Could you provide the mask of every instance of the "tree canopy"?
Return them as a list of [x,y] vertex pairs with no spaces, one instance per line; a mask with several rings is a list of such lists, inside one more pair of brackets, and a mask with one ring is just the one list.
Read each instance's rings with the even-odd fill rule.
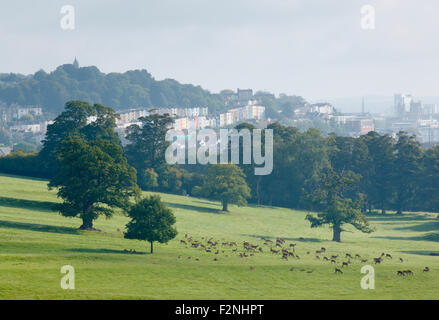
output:
[[240,168],[233,164],[219,164],[210,166],[202,186],[196,193],[207,198],[214,200],[221,201],[222,205],[222,210],[226,212],[228,211],[228,204],[234,204],[244,206],[247,204],[247,200],[250,196],[250,189],[246,182],[244,173]]
[[350,224],[362,232],[369,233],[373,231],[368,221],[365,216],[361,211],[361,197],[357,192],[356,199],[352,199],[346,196],[349,192],[349,188],[354,187],[360,177],[348,171],[341,175],[337,174],[331,167],[323,173],[320,179],[318,186],[309,197],[313,209],[318,211],[317,217],[309,213],[306,218],[311,224],[312,228],[320,227],[327,224],[331,226],[333,230],[333,241],[340,242],[344,224]]
[[92,141],[85,141],[78,138],[73,138],[63,141],[57,151],[58,170],[49,183],[49,188],[58,188],[58,196],[64,201],[58,208],[62,215],[68,217],[74,217],[79,216],[83,221],[81,229],[93,229],[93,222],[100,214],[110,218],[114,212],[114,208],[121,208],[127,210],[130,204],[130,197],[140,195],[136,182],[136,170],[129,166],[127,161],[123,154],[121,146],[106,140],[100,139]]
[[177,231],[173,225],[175,224],[176,220],[171,209],[170,209],[163,203],[158,195],[152,195],[141,200],[131,207],[128,213],[131,220],[127,225],[127,230],[124,235],[125,238],[130,239],[144,240],[150,242],[150,252],[153,253],[153,242],[166,243],[176,237]]

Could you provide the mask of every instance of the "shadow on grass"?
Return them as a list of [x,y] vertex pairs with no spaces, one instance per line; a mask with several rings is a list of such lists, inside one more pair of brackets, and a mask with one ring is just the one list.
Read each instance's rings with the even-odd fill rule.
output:
[[417,237],[403,237],[383,236],[375,236],[371,238],[380,239],[396,240],[415,241],[424,241],[439,242],[439,233],[431,233],[426,235]]
[[[322,242],[325,241],[317,238],[302,238],[304,237],[294,238],[282,237],[282,239],[286,241],[305,242],[312,242],[316,243],[318,242]],[[241,234],[241,236],[244,236],[254,238],[256,239],[258,238],[261,240],[262,237],[266,239],[274,239],[274,240],[278,237],[260,235],[256,235],[256,238],[254,236],[254,235],[245,234]]]
[[431,220],[431,218],[422,215],[410,214],[399,215],[393,214],[388,214],[384,215],[380,214],[376,215],[367,214],[366,217],[367,217],[369,221],[377,221],[375,222],[384,221],[393,221],[402,222],[406,221],[407,222]]
[[78,230],[74,228],[58,226],[43,225],[39,224],[25,223],[6,221],[0,220],[0,228],[18,229],[25,230],[41,232],[55,233],[64,234],[79,234]]
[[167,205],[172,208],[188,210],[213,214],[224,214],[220,209],[210,208],[198,206],[182,204],[178,203],[172,203],[166,202]]
[[20,199],[4,197],[0,197],[0,206],[7,207],[16,208],[29,209],[43,211],[56,211],[56,203],[52,202],[39,201]]
[[215,205],[215,204],[214,202],[210,202],[207,200],[192,200],[192,202],[197,203],[205,204],[210,205]]
[[66,251],[82,253],[93,253],[110,254],[114,254],[133,255],[146,255],[151,253],[149,252],[136,252],[135,254],[131,253],[131,254],[126,252],[123,250],[103,249],[98,249],[80,248],[73,248],[69,249],[66,249]]
[[412,226],[410,226],[395,228],[395,230],[405,230],[421,232],[435,231],[439,231],[439,221],[431,221],[429,222],[428,222]]
[[402,253],[417,255],[430,256],[435,256],[439,257],[439,251],[402,251]]

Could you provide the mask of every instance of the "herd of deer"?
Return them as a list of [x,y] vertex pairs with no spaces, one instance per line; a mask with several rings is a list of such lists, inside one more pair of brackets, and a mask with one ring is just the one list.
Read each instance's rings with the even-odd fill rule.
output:
[[[179,242],[187,247],[204,250],[207,253],[211,253],[216,255],[223,254],[227,257],[231,256],[225,253],[227,249],[241,258],[247,258],[264,253],[264,250],[268,250],[273,255],[281,256],[281,259],[287,261],[291,258],[296,259],[301,259],[296,250],[297,243],[291,243],[287,244],[285,240],[281,238],[273,240],[263,237],[258,237],[264,244],[253,244],[247,241],[243,241],[241,250],[237,242],[227,241],[224,238],[221,242],[212,238],[202,237],[200,241],[186,234],[184,239]],[[335,255],[328,255],[326,247],[322,247],[314,252],[317,260],[325,261],[335,265],[335,274],[343,274],[343,268],[347,267],[354,262],[368,263],[368,259],[363,258],[358,254],[354,254],[346,253],[343,257],[339,254]],[[383,252],[379,257],[373,259],[373,264],[380,264],[386,259],[393,259],[391,254]],[[401,271],[397,271],[397,275],[402,276],[415,274],[410,270],[405,270]],[[426,267],[422,272],[429,272],[430,268]],[[306,255],[311,255],[311,251],[306,251]],[[219,261],[219,257],[215,257],[213,261]],[[404,262],[403,258],[399,258],[400,263]],[[289,271],[295,271],[294,266]],[[315,270],[310,270],[306,273],[311,273]],[[249,270],[256,270],[253,266]],[[199,258],[195,258],[194,261],[199,261]],[[298,240],[302,241],[305,239],[301,238]],[[183,258],[179,255],[179,259]],[[192,259],[191,255],[188,259]],[[301,271],[305,271],[303,268]]]

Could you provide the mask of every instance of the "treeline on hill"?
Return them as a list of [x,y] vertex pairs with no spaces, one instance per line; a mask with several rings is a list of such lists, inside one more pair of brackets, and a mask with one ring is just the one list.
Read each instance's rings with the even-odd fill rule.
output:
[[[301,132],[296,128],[273,123],[268,127],[274,134],[273,172],[266,176],[255,176],[253,165],[239,165],[249,190],[238,180],[242,177],[238,171],[229,176],[228,180],[234,179],[240,198],[233,198],[229,191],[230,203],[245,204],[247,199],[256,204],[294,208],[318,209],[330,196],[336,206],[343,207],[346,199],[353,202],[349,205],[361,206],[361,212],[370,212],[378,210],[385,214],[387,210],[394,210],[400,213],[407,211],[422,211],[439,212],[439,146],[422,149],[414,136],[400,132],[395,139],[388,135],[381,135],[375,132],[357,138],[343,137],[334,135],[324,136],[316,128]],[[129,165],[135,168],[136,182],[142,189],[180,194],[208,196],[202,190],[216,189],[208,180],[220,174],[219,168],[209,171],[210,166],[190,165],[177,167],[166,164],[164,154],[168,144],[165,140],[166,129],[172,118],[155,114],[140,119],[143,126],[133,125],[127,129],[127,138],[130,143],[123,149],[123,155]],[[29,154],[14,152],[8,156],[0,158],[0,171],[6,173],[52,178],[57,170],[57,150],[64,140],[78,138],[90,140],[103,139],[121,147],[120,140],[114,130],[117,116],[113,109],[98,105],[92,106],[85,102],[73,101],[66,104],[66,110],[49,126],[42,152]],[[97,121],[88,124],[87,118],[92,115],[97,116]],[[242,124],[236,128],[252,128],[251,124]],[[210,195],[212,199],[223,200],[218,196]],[[235,169],[221,175],[227,177]],[[228,190],[223,190],[223,198]]]
[[171,79],[157,81],[145,70],[136,70],[123,73],[103,73],[95,66],[77,68],[71,64],[64,64],[49,74],[41,70],[32,75],[26,76],[15,74],[0,74],[0,100],[9,105],[15,103],[21,105],[41,105],[45,112],[56,115],[62,112],[62,107],[66,101],[75,100],[87,101],[112,107],[118,110],[126,108],[132,108],[143,107],[147,108],[156,107],[156,108],[173,106],[182,107],[209,107],[210,111],[214,113],[226,107],[218,94],[212,94],[198,86],[183,84]]
[[[212,93],[197,86],[186,84],[182,84],[172,79],[157,81],[145,70],[134,70],[123,73],[102,73],[96,66],[82,67],[76,67],[72,64],[65,64],[58,67],[55,71],[48,73],[42,70],[27,76],[19,74],[0,74],[0,102],[7,105],[16,104],[24,106],[33,105],[38,105],[42,107],[44,112],[56,116],[62,112],[64,103],[71,100],[79,100],[109,106],[117,110],[122,110],[128,108],[161,108],[173,106],[178,108],[195,107],[209,107],[210,114],[216,114],[224,111],[231,106],[226,105],[227,96],[235,93],[231,90],[224,90],[217,94]],[[282,114],[282,119],[291,119],[295,117],[294,111],[306,103],[302,97],[281,94],[277,98],[272,93],[259,91],[255,93],[255,98],[260,99],[262,105],[266,107],[266,116],[277,120]],[[317,121],[311,125],[318,125],[325,129],[321,122]]]

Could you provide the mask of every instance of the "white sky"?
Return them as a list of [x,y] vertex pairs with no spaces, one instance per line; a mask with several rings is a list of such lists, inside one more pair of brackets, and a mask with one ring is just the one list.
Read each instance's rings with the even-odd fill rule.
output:
[[[224,89],[248,88],[301,95],[308,99],[317,99],[371,95],[391,95],[395,92],[408,92],[418,96],[439,96],[439,1],[435,0],[237,0],[62,0],[11,0],[0,2],[0,73],[7,72],[32,73],[40,69],[51,71],[60,64],[69,63],[77,56],[81,65],[95,65],[103,72],[123,72],[130,69],[147,69],[156,79],[173,78],[181,82],[199,85],[214,92]],[[360,28],[361,8],[365,3],[376,7],[376,31],[365,31]],[[76,8],[76,29],[72,31],[61,30],[61,7],[68,4]]]

